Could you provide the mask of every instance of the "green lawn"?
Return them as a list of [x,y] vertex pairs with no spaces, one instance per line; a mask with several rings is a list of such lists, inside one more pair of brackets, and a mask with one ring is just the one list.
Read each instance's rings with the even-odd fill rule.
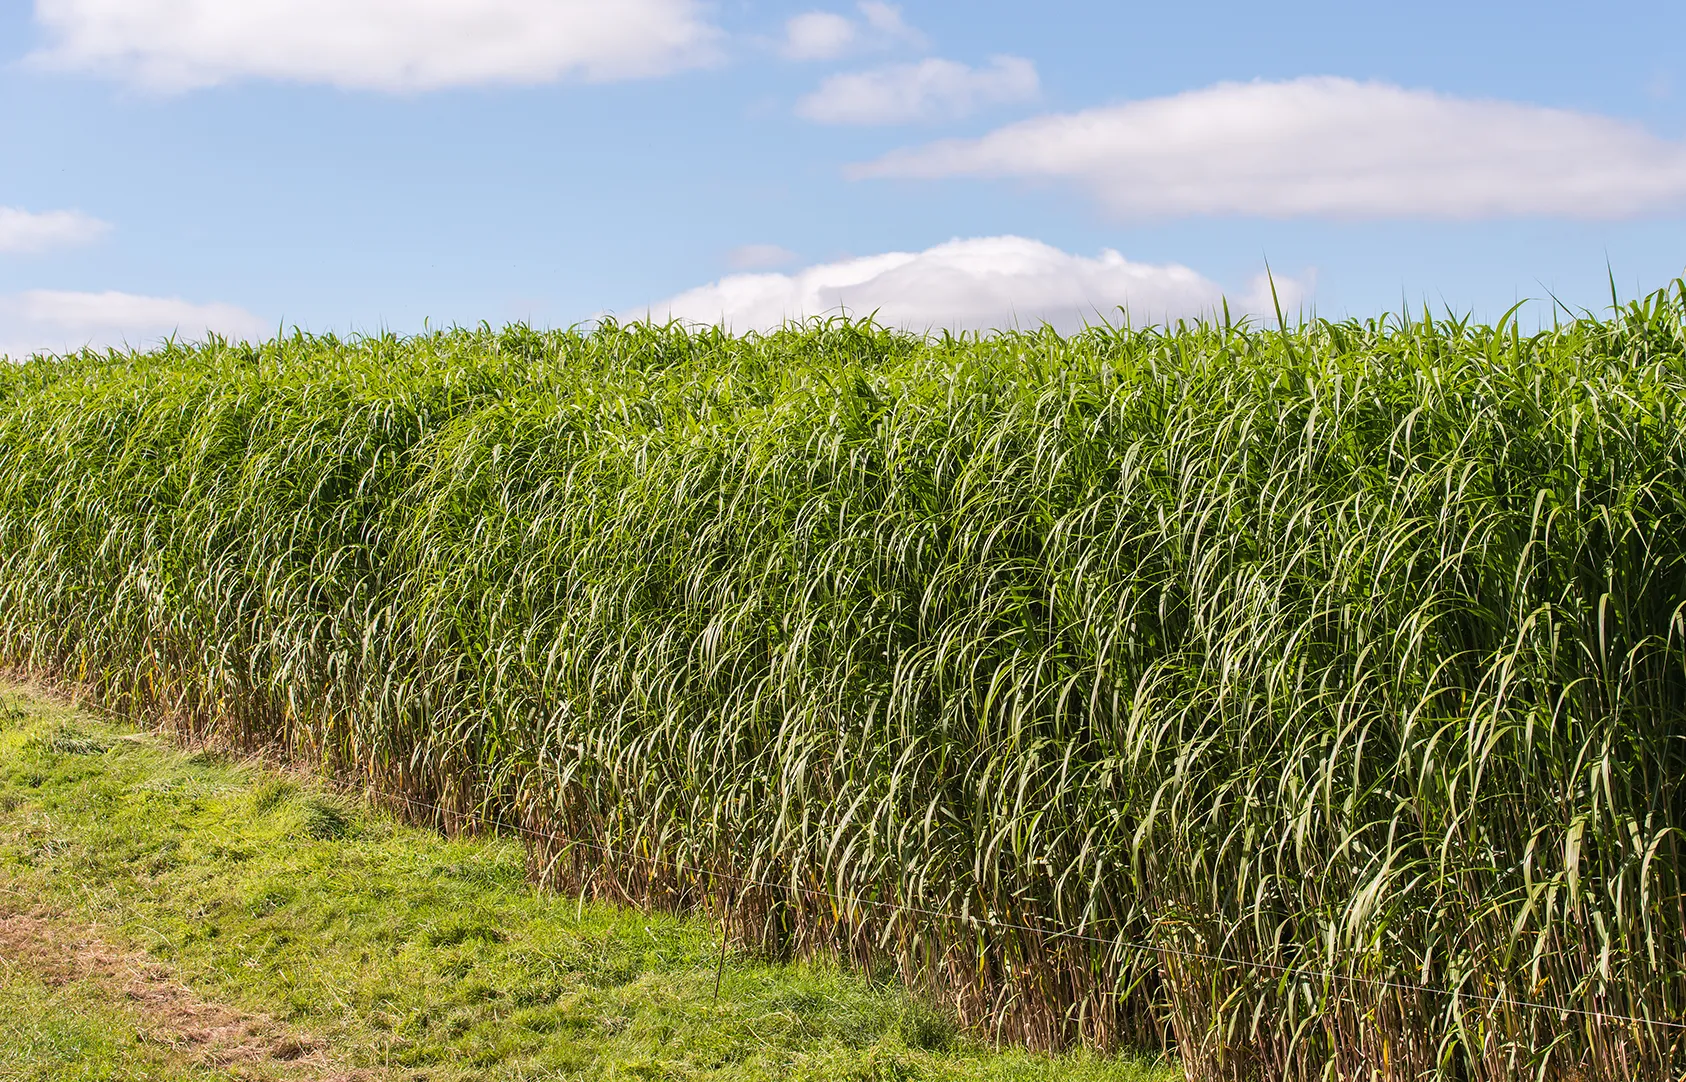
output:
[[[96,927],[121,949],[145,952],[205,1001],[256,1014],[315,1043],[333,1070],[370,1078],[989,1079],[1173,1080],[1172,1067],[1084,1055],[1054,1057],[991,1048],[959,1032],[946,1014],[903,991],[824,964],[787,964],[731,955],[717,1002],[713,997],[719,942],[710,924],[536,893],[525,884],[521,848],[504,839],[447,840],[336,795],[308,779],[202,752],[190,753],[8,684],[0,705],[0,887],[11,906],[54,912],[77,927]],[[158,1021],[106,982],[92,978],[46,983],[25,958],[0,958],[0,1079],[320,1077],[329,1066],[276,1063],[206,1068],[148,1033]]]

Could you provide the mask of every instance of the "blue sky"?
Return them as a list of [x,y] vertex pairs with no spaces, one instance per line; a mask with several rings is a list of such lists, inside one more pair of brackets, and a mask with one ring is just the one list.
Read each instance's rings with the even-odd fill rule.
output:
[[1607,302],[1606,262],[1624,294],[1660,287],[1686,266],[1686,4],[1648,0],[1627,3],[1197,4],[934,2],[818,3],[548,0],[12,0],[0,13],[0,352],[219,331],[250,335],[283,325],[338,332],[516,320],[560,326],[604,313],[722,319],[741,329],[840,303],[913,326],[996,326],[1048,319],[1063,327],[1127,303],[1137,320],[1270,303],[1258,277],[1267,260],[1289,302],[1335,317],[1424,304],[1491,318],[1524,296],[1595,307]]

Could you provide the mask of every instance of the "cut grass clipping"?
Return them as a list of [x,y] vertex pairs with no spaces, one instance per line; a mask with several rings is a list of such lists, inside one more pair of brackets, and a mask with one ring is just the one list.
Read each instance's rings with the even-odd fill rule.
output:
[[143,739],[42,699],[13,693],[0,701],[18,715],[0,722],[0,1079],[48,1082],[81,1079],[427,1080],[612,1079],[1013,1080],[1048,1082],[1171,1082],[1174,1069],[1082,1053],[1052,1059],[1022,1050],[990,1051],[962,1034],[940,1009],[827,964],[780,964],[734,951],[712,996],[720,959],[719,931],[707,923],[537,892],[525,882],[523,850],[507,838],[444,839],[296,778]]
[[1686,1070],[1686,919],[1678,830],[1686,824],[1686,439],[1686,283],[1641,301],[1530,335],[1517,324],[1392,318],[1263,330],[1227,324],[927,340],[841,320],[757,336],[613,323],[591,331],[457,330],[408,339],[311,337],[39,360],[0,373],[0,655],[116,708],[238,746],[274,746],[398,799],[448,830],[488,817],[529,831],[531,872],[563,893],[725,914],[736,941],[764,952],[839,956],[939,995],[970,1025],[1033,1046],[1176,1047],[1191,1078],[1666,1078]]

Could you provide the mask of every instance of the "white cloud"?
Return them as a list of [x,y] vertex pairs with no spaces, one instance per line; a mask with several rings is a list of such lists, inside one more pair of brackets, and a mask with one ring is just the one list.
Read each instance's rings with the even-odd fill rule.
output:
[[815,11],[799,14],[786,21],[784,37],[777,48],[785,58],[795,60],[827,60],[839,57],[861,45],[869,45],[881,48],[899,45],[923,46],[925,40],[923,35],[904,21],[899,7],[879,0],[864,0],[856,6],[865,25],[835,12]]
[[858,7],[870,27],[885,39],[900,40],[913,44],[923,44],[924,36],[904,21],[899,7],[879,0],[863,0]]
[[1521,103],[1470,99],[1332,77],[1308,77],[1286,82],[1227,83],[1170,97],[1025,120],[976,139],[949,140],[898,152],[850,171],[855,177],[990,177],[1067,178],[1087,188],[1109,209],[1128,218],[1191,214],[1466,219],[1505,216],[1613,218],[1686,208],[1686,143],[1662,139],[1625,120]]
[[36,17],[54,41],[31,59],[44,66],[113,75],[156,90],[177,91],[251,77],[390,91],[413,91],[487,83],[536,84],[571,76],[596,81],[659,76],[714,60],[720,31],[705,19],[698,0],[333,0],[36,0]]
[[975,69],[955,61],[931,57],[916,63],[893,65],[869,71],[837,75],[824,80],[817,90],[797,103],[797,114],[820,123],[869,125],[961,118],[986,105],[1021,101],[1036,97],[1040,85],[1034,64],[1026,59],[1008,56],[993,57],[988,67]]
[[77,211],[64,210],[33,213],[17,208],[0,206],[0,253],[37,253],[56,248],[88,243],[98,239],[110,230],[110,224]]
[[18,359],[35,352],[65,352],[88,346],[144,346],[174,334],[189,340],[202,339],[209,331],[233,338],[258,338],[273,332],[274,328],[245,309],[226,304],[197,304],[177,298],[154,297],[113,291],[96,293],[46,290],[33,290],[0,299],[0,353]]
[[[790,274],[747,274],[730,276],[649,307],[650,317],[723,325],[737,331],[774,329],[789,320],[846,311],[860,317],[876,311],[880,323],[914,329],[986,330],[1049,324],[1065,332],[1106,321],[1117,324],[1121,305],[1136,324],[1211,314],[1220,308],[1225,293],[1217,283],[1182,265],[1134,263],[1110,249],[1093,258],[1070,254],[1039,241],[1013,236],[954,240],[917,253],[896,252],[818,265]],[[1272,311],[1267,282],[1253,280],[1230,306],[1234,314]],[[1277,278],[1284,309],[1292,316],[1305,302],[1309,283]]]
[[834,58],[846,52],[857,40],[859,32],[855,23],[844,16],[828,12],[809,12],[792,17],[787,21],[785,38],[779,50],[786,58],[796,60],[818,60]]
[[799,258],[797,254],[781,246],[773,244],[748,244],[733,249],[727,253],[726,261],[728,266],[735,270],[757,270],[774,268],[790,264]]

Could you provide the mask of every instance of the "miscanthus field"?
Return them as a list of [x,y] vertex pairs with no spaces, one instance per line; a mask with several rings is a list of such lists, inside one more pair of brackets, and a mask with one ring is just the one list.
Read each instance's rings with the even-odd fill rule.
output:
[[1686,283],[1540,332],[1425,317],[923,338],[841,319],[759,336],[630,324],[583,331],[457,330],[414,337],[309,337],[48,358],[0,367],[0,661],[195,738],[284,751],[447,831],[497,829],[526,838],[530,876],[563,892],[720,916],[742,947],[778,955],[829,954],[918,988],[988,1036],[1039,1047],[1171,1048],[1190,1079],[1659,1079],[1686,1072],[1686,450]]

